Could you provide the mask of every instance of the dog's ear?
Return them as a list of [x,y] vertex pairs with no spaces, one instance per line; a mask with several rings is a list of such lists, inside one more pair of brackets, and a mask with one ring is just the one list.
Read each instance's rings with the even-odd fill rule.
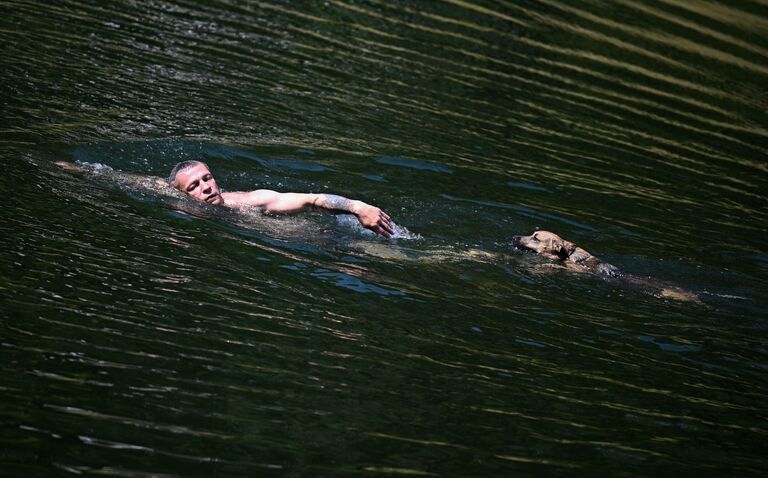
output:
[[573,243],[566,241],[562,241],[558,246],[555,251],[556,254],[559,259],[564,260],[568,259],[569,256],[575,251],[576,247]]

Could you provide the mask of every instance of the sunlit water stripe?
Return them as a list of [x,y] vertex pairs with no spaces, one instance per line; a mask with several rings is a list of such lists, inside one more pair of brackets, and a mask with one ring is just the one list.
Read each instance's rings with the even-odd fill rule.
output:
[[722,50],[711,48],[679,36],[669,34],[655,33],[610,20],[604,17],[578,9],[554,0],[542,0],[543,4],[551,6],[568,14],[605,27],[662,44],[669,48],[692,53],[714,60],[754,71],[764,75],[768,74],[768,68]]
[[[726,123],[716,123],[714,124],[722,128],[723,127],[730,127],[730,124]],[[650,105],[657,108],[661,107],[664,108],[658,103],[647,103]],[[691,115],[691,118],[696,118],[697,120],[701,120],[701,115],[697,116]],[[757,130],[761,133],[765,133],[761,130]],[[679,126],[682,124],[678,124]],[[537,73],[539,73],[538,70]]]
[[[720,42],[730,44],[764,57],[768,60],[768,49],[763,48],[753,43],[749,43],[734,37],[688,20],[672,13],[663,11],[638,2],[627,0],[618,0],[619,3],[627,7],[641,12],[666,21],[680,25],[688,29],[696,31],[702,34],[713,38]],[[750,19],[756,18],[745,14],[741,18],[740,26],[750,23]],[[768,23],[766,26],[766,31],[768,31]]]
[[[649,163],[652,159],[647,156],[648,150],[637,146],[627,138],[625,132],[619,128],[611,128],[607,126],[600,129],[596,129],[588,126],[571,123],[564,118],[559,118],[562,123],[571,125],[585,132],[589,132],[589,136],[581,136],[577,137],[563,133],[553,133],[549,131],[542,131],[531,125],[531,132],[557,136],[596,146],[605,146],[613,143],[615,152],[641,157]],[[646,137],[658,143],[667,144],[669,149],[654,148],[654,154],[659,155],[665,160],[664,165],[698,176],[708,177],[712,181],[721,179],[720,173],[715,170],[709,172],[702,168],[702,162],[690,158],[690,154],[721,160],[727,159],[713,152],[698,151],[690,147],[656,137]],[[718,188],[726,188],[758,199],[762,197],[759,193],[759,186],[753,181],[745,181],[729,178],[733,185],[717,183],[711,185]],[[580,150],[560,151],[565,149],[561,145],[538,143],[530,143],[534,146],[557,155],[559,151],[563,153],[576,154],[579,159],[589,158],[594,162],[601,162],[588,150]],[[632,176],[630,181],[616,188],[607,185],[603,187],[613,189],[616,194],[632,193],[634,187],[629,184],[637,181],[636,177]],[[523,104],[547,114],[557,113],[529,102],[519,101]],[[673,149],[687,150],[688,156],[675,153]],[[661,190],[657,189],[650,197],[660,198]],[[666,194],[666,200],[676,201],[671,194]],[[642,133],[633,130],[632,135],[644,137]],[[650,173],[654,165],[649,165],[646,168]],[[596,137],[600,141],[593,141],[591,137]],[[603,163],[609,164],[606,157]],[[665,161],[670,159],[674,161],[670,163]],[[763,215],[758,210],[754,212]],[[576,167],[576,162],[571,164]],[[647,181],[651,178],[643,178]]]
[[[612,75],[608,75],[602,72],[590,70],[574,64],[553,61],[539,58],[537,62],[587,74],[596,78],[610,81],[618,85],[663,98],[681,102],[727,117],[742,120],[733,111],[702,101],[698,98],[681,96],[661,89],[635,82],[630,82]],[[549,47],[549,50],[571,56],[575,56],[590,61],[640,74],[650,79],[684,87],[700,93],[731,99],[734,97],[721,90],[712,89],[705,86],[683,80],[679,80],[666,75],[657,74],[644,68],[625,63],[620,63],[613,60],[588,53],[571,50]],[[711,122],[720,128],[735,129],[765,135],[767,130],[758,126],[743,125],[720,122]],[[537,41],[537,46],[547,47]],[[743,104],[752,105],[745,100]]]
[[726,23],[731,25],[737,27],[736,31],[749,30],[755,33],[762,34],[768,33],[768,20],[757,15],[746,12],[733,5],[726,5],[705,0],[692,4],[683,0],[659,0],[661,2],[695,14],[705,16],[718,23]]
[[[730,161],[730,158],[712,150],[702,150],[698,145],[680,143],[657,136],[652,136],[639,130],[629,131],[614,125],[602,125],[600,129],[577,123],[572,123],[566,118],[559,118],[562,122],[576,126],[580,129],[588,132],[592,135],[601,138],[601,144],[614,143],[621,146],[620,151],[642,155],[645,161],[654,159],[647,154],[648,150],[631,141],[631,137],[638,137],[665,145],[667,149],[662,149],[658,146],[654,148],[653,153],[674,160],[673,162],[664,162],[666,166],[679,169],[699,175],[709,176],[714,179],[720,177],[720,173],[712,167],[706,167],[705,163],[695,157],[703,159],[719,161]],[[740,193],[760,198],[759,191],[759,185],[754,181],[730,177],[725,180],[741,186]],[[523,104],[535,110],[541,111],[549,115],[556,115],[556,112],[535,103],[519,100]],[[591,106],[577,103],[579,107],[591,109]],[[567,101],[560,97],[550,97],[562,101]],[[595,113],[606,114],[605,112],[595,110]],[[678,154],[675,150],[681,151],[687,154]],[[729,187],[724,184],[719,184],[718,187]],[[753,190],[749,191],[744,188]]]
[[[584,58],[592,60],[599,60],[618,68],[625,68],[652,78],[705,92],[711,95],[722,97],[733,98],[733,95],[717,89],[709,88],[705,86],[669,76],[656,73],[641,67],[635,67],[631,64],[617,62],[591,53],[581,52],[574,50],[558,49],[544,43],[527,38],[516,37],[514,40],[532,45],[538,48],[562,53],[567,52],[571,54],[581,54]],[[411,28],[418,28],[418,25],[400,22],[395,18],[383,16],[362,8],[339,4],[346,7],[395,24],[405,25]],[[444,47],[449,50],[460,52],[465,55],[476,56],[482,60],[491,61],[507,67],[512,64],[485,55],[481,56],[475,53],[450,47]],[[470,37],[463,37],[462,40],[475,42],[481,44],[494,51],[500,51],[499,47]],[[731,115],[728,110],[697,102],[693,102],[699,106],[713,108],[722,114]],[[659,90],[650,90],[657,94],[670,95]],[[646,88],[639,85],[631,85],[635,88]],[[376,33],[382,35],[388,35],[382,32]],[[540,57],[535,60],[541,61]],[[745,102],[746,105],[752,102]],[[529,61],[533,59],[529,57]]]

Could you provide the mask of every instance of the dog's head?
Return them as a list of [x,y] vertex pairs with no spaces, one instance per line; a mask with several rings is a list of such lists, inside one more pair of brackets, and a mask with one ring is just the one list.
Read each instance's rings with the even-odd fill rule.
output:
[[553,259],[565,260],[575,251],[576,247],[573,243],[564,240],[557,235],[547,231],[538,231],[529,236],[513,236],[512,240],[514,246],[524,250],[529,250]]

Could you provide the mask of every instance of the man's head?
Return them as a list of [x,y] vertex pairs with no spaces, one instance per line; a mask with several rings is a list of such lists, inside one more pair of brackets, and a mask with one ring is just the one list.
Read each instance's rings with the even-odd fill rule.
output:
[[208,167],[205,163],[198,161],[183,161],[174,166],[169,176],[168,181],[170,185],[199,201],[206,202],[210,204],[224,204],[224,200],[220,193],[219,189]]

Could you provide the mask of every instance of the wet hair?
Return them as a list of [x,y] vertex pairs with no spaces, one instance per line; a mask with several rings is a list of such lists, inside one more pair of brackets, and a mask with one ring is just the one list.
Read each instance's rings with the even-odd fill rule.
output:
[[198,164],[202,164],[207,167],[207,165],[201,161],[191,160],[188,160],[177,163],[170,172],[167,182],[173,187],[176,188],[178,187],[177,179],[177,175],[184,170],[191,168],[198,165]]

